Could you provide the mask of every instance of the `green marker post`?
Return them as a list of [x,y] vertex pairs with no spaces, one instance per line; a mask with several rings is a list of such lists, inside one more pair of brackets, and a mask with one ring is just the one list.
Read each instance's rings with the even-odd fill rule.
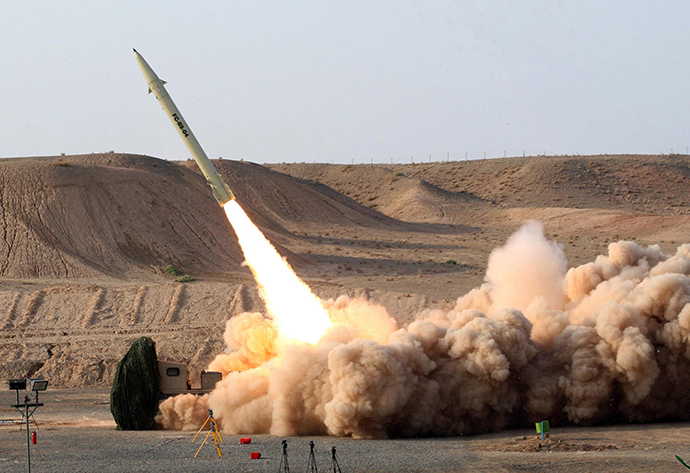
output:
[[535,423],[536,430],[538,434],[541,434],[541,441],[545,440],[545,433],[550,432],[550,428],[549,421],[542,421],[540,422]]

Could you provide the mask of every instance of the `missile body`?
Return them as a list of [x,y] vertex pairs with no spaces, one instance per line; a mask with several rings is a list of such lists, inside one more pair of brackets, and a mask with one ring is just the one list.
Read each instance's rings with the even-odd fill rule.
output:
[[222,180],[185,120],[164,86],[166,82],[160,79],[140,54],[134,49],[135,56],[148,84],[149,93],[153,92],[156,98],[171,121],[196,162],[212,190],[214,196],[221,206],[230,201],[235,199],[235,196],[229,188]]

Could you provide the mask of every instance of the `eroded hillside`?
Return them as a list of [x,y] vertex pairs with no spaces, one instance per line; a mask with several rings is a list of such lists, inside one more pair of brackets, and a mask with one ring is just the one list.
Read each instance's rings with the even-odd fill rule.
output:
[[[0,354],[6,361],[0,369],[0,378],[45,375],[55,385],[109,385],[115,365],[132,341],[143,334],[155,338],[161,357],[188,362],[193,374],[204,368],[223,346],[224,322],[237,313],[264,310],[250,271],[246,268],[233,231],[193,161],[175,162],[143,156],[110,153],[102,154],[0,160]],[[593,157],[547,157],[407,165],[355,165],[299,164],[266,166],[227,160],[213,161],[248,214],[319,296],[331,299],[343,294],[379,300],[402,324],[424,308],[451,308],[455,299],[482,283],[489,254],[529,218],[542,221],[547,236],[562,245],[571,265],[591,261],[612,242],[625,238],[644,244],[658,244],[669,253],[686,240],[690,225],[687,202],[690,159],[677,156],[601,156]],[[178,284],[163,269],[170,264],[197,280]]]

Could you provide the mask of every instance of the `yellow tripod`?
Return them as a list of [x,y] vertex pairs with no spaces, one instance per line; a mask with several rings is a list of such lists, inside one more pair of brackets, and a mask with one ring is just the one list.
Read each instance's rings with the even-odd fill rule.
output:
[[204,440],[194,456],[196,458],[211,434],[213,434],[215,445],[219,458],[222,458],[222,454],[219,445],[218,438],[221,442],[225,442],[224,441],[220,432],[217,427],[217,424],[213,416],[213,413],[211,409],[209,409],[209,415],[206,420],[193,439],[192,442],[193,444],[194,442],[206,425],[206,424],[210,422],[210,429]]

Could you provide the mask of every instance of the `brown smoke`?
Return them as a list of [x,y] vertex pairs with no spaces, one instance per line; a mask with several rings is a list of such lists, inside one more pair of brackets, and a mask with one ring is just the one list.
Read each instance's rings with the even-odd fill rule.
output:
[[253,312],[230,318],[225,335],[229,350],[210,365],[224,372],[224,378],[208,397],[177,396],[162,403],[158,421],[167,429],[198,429],[206,416],[206,407],[212,408],[223,431],[233,434],[270,433],[276,435],[324,434],[359,437],[475,434],[548,419],[560,425],[616,421],[689,420],[690,414],[690,244],[682,245],[673,256],[664,255],[656,245],[645,248],[628,241],[609,244],[608,255],[597,256],[596,261],[569,269],[560,245],[545,240],[540,223],[530,222],[490,255],[485,284],[460,298],[452,311],[426,310],[407,326],[399,328],[383,307],[372,302],[344,297],[323,302],[334,325],[316,345],[279,342],[273,321]]

